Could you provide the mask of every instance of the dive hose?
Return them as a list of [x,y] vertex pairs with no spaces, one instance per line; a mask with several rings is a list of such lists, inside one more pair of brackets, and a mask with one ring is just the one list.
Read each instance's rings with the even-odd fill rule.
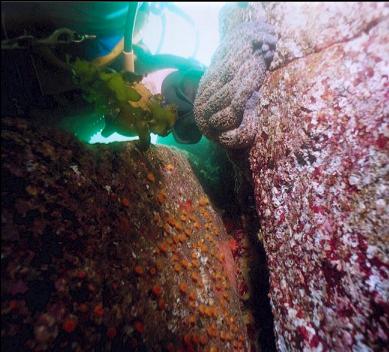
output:
[[134,69],[134,64],[135,58],[133,50],[133,36],[136,19],[137,14],[138,10],[138,2],[130,2],[129,4],[126,21],[125,28],[123,48],[124,61],[123,65],[124,70],[128,72],[134,72],[135,68]]

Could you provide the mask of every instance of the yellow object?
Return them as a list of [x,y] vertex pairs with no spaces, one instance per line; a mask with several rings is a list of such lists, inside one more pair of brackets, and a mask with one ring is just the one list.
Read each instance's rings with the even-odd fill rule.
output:
[[128,52],[123,51],[124,60],[123,67],[124,71],[129,72],[135,72],[134,70],[134,66],[135,56],[133,52],[134,51]]
[[154,133],[162,136],[166,136],[172,128],[176,119],[176,111],[175,107],[170,105],[162,106],[162,96],[158,95],[153,95],[143,84],[139,83],[141,77],[129,72],[109,72],[94,65],[88,62],[79,59],[73,64],[73,68],[79,87],[84,91],[86,100],[95,105],[96,110],[104,114],[105,118],[105,127],[101,135],[108,136],[115,132],[127,136],[133,136],[138,135],[140,140],[141,146],[147,148],[150,143],[150,133]]

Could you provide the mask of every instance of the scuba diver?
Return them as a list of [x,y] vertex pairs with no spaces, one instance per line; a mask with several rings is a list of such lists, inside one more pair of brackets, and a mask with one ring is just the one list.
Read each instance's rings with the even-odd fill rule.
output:
[[[122,2],[2,2],[2,56],[10,67],[16,66],[15,81],[21,81],[23,94],[12,96],[17,89],[1,89],[11,96],[2,96],[2,106],[4,101],[5,113],[2,108],[2,115],[9,113],[8,106],[21,105],[26,109],[49,96],[54,96],[57,101],[62,99],[62,106],[74,106],[72,99],[66,100],[68,93],[76,89],[71,78],[70,58],[79,57],[88,61],[99,67],[106,67],[120,72],[123,68],[138,75],[146,76],[165,69],[173,69],[164,79],[160,88],[166,104],[174,104],[177,109],[177,119],[172,131],[177,143],[197,143],[202,136],[195,122],[193,114],[193,105],[199,81],[204,72],[204,66],[194,59],[198,43],[197,31],[192,58],[185,58],[173,55],[159,53],[163,43],[166,24],[166,11],[170,12],[181,17],[196,29],[193,20],[181,9],[172,3]],[[157,53],[152,54],[142,41],[141,34],[150,14],[160,15],[162,27]],[[31,77],[35,75],[37,79],[39,88],[33,86]],[[2,66],[2,74],[11,74],[6,69]],[[31,55],[19,55],[27,49]],[[26,62],[32,59],[30,71]],[[11,50],[14,54],[6,57]],[[37,97],[37,91],[42,95]]]

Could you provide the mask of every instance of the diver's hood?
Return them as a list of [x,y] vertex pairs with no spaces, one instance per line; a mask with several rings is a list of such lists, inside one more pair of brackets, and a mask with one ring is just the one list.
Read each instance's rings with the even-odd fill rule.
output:
[[193,144],[199,142],[202,136],[200,131],[196,124],[193,111],[193,105],[196,95],[200,79],[204,72],[203,69],[192,68],[183,71],[179,70],[173,72],[167,76],[163,82],[161,89],[161,92],[164,97],[167,104],[174,104],[177,108],[177,120],[173,128],[173,136],[178,143],[187,144]]

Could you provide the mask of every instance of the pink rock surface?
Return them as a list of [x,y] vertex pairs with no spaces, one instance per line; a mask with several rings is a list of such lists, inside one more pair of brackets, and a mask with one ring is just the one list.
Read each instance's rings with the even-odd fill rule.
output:
[[[279,4],[269,16],[275,20],[281,43],[277,50],[274,67],[282,66],[267,77],[260,91],[260,121],[255,143],[251,150],[250,157],[258,210],[262,226],[262,239],[267,252],[270,275],[270,293],[279,351],[379,351],[388,346],[389,257],[388,168],[389,163],[388,90],[389,62],[388,20],[383,18],[386,4],[333,4],[299,5],[301,9],[311,7],[310,12],[303,12],[300,19],[291,27],[294,12],[290,8],[294,4]],[[303,33],[313,40],[306,51],[302,46],[306,42]],[[296,53],[287,42],[295,38]]]
[[[350,2],[346,4],[341,2],[336,3],[320,2],[274,2],[270,3],[265,3],[266,13],[266,19],[269,24],[274,26],[279,38],[277,45],[277,50],[270,69],[276,69],[297,58],[303,57],[314,52],[317,52],[334,44],[343,42],[359,36],[367,32],[370,28],[389,15],[389,8],[388,3],[382,2]],[[250,5],[249,11],[260,14],[263,14],[258,4],[254,3]]]

